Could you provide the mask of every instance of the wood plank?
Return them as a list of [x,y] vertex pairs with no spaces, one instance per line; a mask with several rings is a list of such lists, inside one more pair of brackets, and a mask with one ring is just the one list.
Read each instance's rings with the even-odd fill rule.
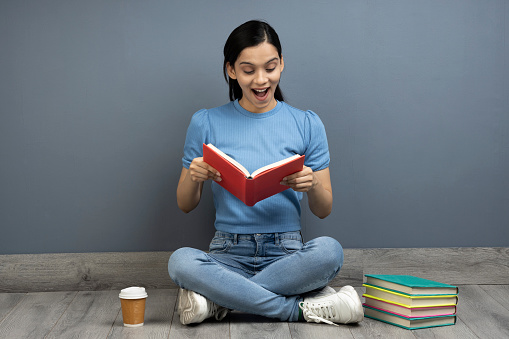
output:
[[110,252],[108,253],[72,253],[38,254],[0,255],[0,274],[2,281],[0,292],[58,291],[74,291],[120,289],[130,286],[140,286],[151,289],[156,288],[177,288],[169,277],[167,269],[168,260],[172,252]]
[[29,293],[22,299],[15,309],[10,312],[0,324],[0,338],[42,338],[48,334],[71,303],[77,292],[61,292],[39,293]]
[[506,309],[481,287],[477,286],[461,286],[459,293],[459,298],[457,316],[464,322],[467,327],[479,337],[484,339],[495,338],[493,339],[509,338],[509,310]]
[[291,335],[291,338],[295,339],[320,338],[354,338],[354,337],[349,329],[355,327],[359,325],[341,325],[338,327],[326,324],[318,323],[296,322],[288,323]]
[[[2,281],[0,292],[65,291],[105,290],[112,289],[119,290],[127,286],[141,286],[149,289],[162,288],[177,288],[167,274],[167,262],[172,252],[137,252],[123,253],[112,252],[108,253],[73,253],[0,255],[0,274]],[[480,284],[486,285],[495,284],[507,284],[509,273],[509,248],[419,248],[363,249],[345,249],[345,263],[337,277],[330,284],[334,286],[342,286],[346,285],[361,286],[364,274],[410,274],[457,285]]]
[[476,339],[479,337],[473,333],[466,325],[462,320],[458,318],[455,325],[438,327],[431,328],[425,329],[421,329],[412,331],[416,338],[429,339],[427,338],[442,339]]
[[116,318],[120,311],[120,303],[118,295],[118,291],[86,291],[82,292],[78,292],[76,296],[65,312],[48,335],[46,339],[57,338],[106,338],[109,333]]
[[[117,291],[95,292],[60,292],[17,294],[0,294],[0,310],[8,310],[0,324],[0,338],[46,337],[53,338],[65,337],[104,338],[109,333],[109,338],[138,338],[142,337],[163,338],[173,338],[252,338],[256,337],[281,338],[335,337],[356,338],[462,338],[500,338],[509,337],[509,311],[506,307],[508,303],[509,293],[509,284],[499,286],[461,286],[458,310],[458,320],[457,325],[410,331],[370,319],[366,319],[358,325],[343,325],[338,328],[324,324],[278,322],[267,318],[235,312],[221,322],[210,319],[201,324],[188,326],[181,325],[174,310],[176,301],[176,290],[149,290],[146,313],[146,323],[144,327],[136,329],[130,329],[123,327]],[[359,294],[363,292],[363,288],[355,288]]]
[[232,312],[230,315],[230,334],[232,339],[243,339],[258,338],[291,339],[290,329],[287,322],[283,322],[276,320],[260,316],[237,312]]
[[[484,286],[479,286],[484,290],[502,306],[507,309],[509,310],[509,285],[482,285]],[[508,283],[509,281],[509,276],[508,278]]]
[[455,285],[503,284],[507,284],[509,273],[509,248],[403,248],[399,249],[365,249],[364,254],[364,274],[408,274]]
[[0,293],[0,324],[6,316],[13,310],[24,297],[27,293]]
[[128,338],[132,339],[141,338],[168,338],[177,295],[177,289],[160,289],[158,290],[147,290],[148,297],[146,303],[144,325],[138,328],[130,328],[123,325],[122,311],[120,311],[114,324],[112,330],[108,336],[109,339],[122,338]]

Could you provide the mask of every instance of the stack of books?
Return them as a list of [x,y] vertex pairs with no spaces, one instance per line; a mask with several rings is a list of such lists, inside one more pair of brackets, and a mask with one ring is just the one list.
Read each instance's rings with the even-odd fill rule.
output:
[[366,274],[366,282],[362,285],[366,287],[364,307],[365,311],[365,316],[374,319],[411,330],[439,326],[454,325],[456,321],[456,307],[458,300],[458,287],[408,275],[374,275]]

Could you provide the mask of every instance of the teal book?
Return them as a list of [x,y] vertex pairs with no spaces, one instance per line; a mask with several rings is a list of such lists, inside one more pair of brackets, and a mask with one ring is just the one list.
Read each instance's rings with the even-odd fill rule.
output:
[[366,274],[366,284],[401,293],[411,295],[458,295],[458,287],[451,285],[417,277],[408,275],[382,275]]

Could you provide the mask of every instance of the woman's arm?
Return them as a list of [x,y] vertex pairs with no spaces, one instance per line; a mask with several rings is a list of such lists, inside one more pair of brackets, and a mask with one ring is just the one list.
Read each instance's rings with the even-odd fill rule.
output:
[[218,181],[221,181],[220,174],[212,167],[203,161],[203,157],[193,159],[189,169],[183,168],[182,169],[177,189],[177,202],[180,209],[186,213],[190,212],[199,204],[201,197],[203,186],[203,182],[210,179]]
[[303,170],[287,177],[283,179],[283,184],[287,185],[296,191],[301,192],[307,192],[309,206],[312,212],[317,216],[322,219],[328,216],[331,212],[333,199],[329,168],[314,172],[308,167],[304,166]]

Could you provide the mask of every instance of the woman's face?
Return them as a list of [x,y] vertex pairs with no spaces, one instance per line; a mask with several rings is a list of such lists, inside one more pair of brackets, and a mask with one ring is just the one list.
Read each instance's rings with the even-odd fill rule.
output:
[[234,65],[227,64],[227,71],[230,78],[237,80],[242,90],[243,95],[239,102],[242,107],[247,110],[254,113],[262,113],[267,112],[274,108],[277,103],[274,97],[275,90],[279,82],[281,73],[284,67],[283,59],[279,57],[277,50],[271,43],[264,42],[256,46],[245,48],[238,57]]

